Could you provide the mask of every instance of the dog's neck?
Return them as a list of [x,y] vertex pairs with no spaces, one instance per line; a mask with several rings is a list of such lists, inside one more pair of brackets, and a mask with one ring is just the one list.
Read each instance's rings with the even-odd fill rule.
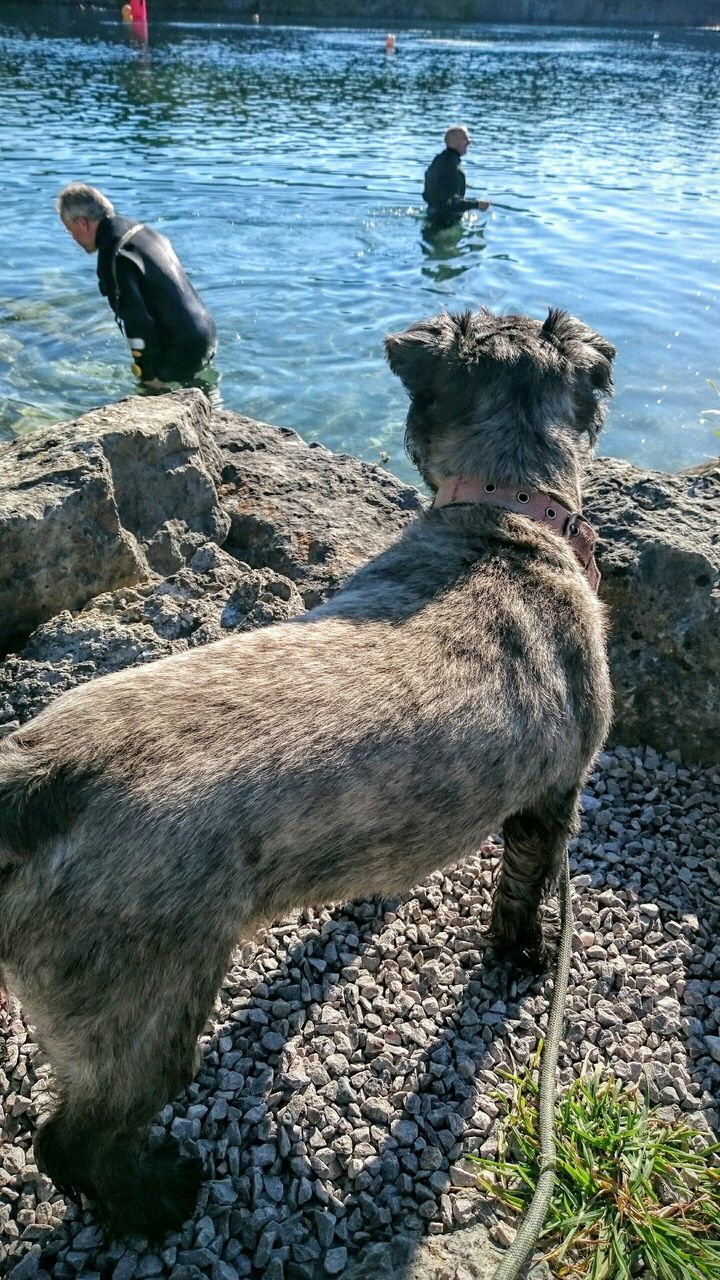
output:
[[437,508],[449,505],[472,504],[488,505],[528,517],[542,524],[567,541],[583,569],[592,589],[597,593],[601,576],[594,557],[596,538],[595,531],[579,510],[572,511],[545,493],[528,487],[499,485],[485,476],[452,476],[442,483],[435,494],[432,506]]
[[475,425],[472,431],[458,428],[432,440],[426,454],[418,464],[424,480],[434,490],[450,477],[481,475],[508,486],[528,487],[548,494],[571,510],[580,510],[583,474],[592,453],[585,439],[561,423],[537,426],[524,420],[524,428],[498,430],[490,417],[483,420],[482,431]]

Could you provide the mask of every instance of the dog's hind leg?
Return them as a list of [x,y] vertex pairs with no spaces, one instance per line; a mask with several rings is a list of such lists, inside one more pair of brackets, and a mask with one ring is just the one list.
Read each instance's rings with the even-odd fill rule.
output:
[[576,830],[579,787],[563,793],[550,793],[543,801],[510,816],[503,825],[504,853],[501,872],[494,899],[491,926],[491,936],[495,950],[501,958],[537,970],[544,967],[549,957],[540,922],[539,910],[542,894],[557,877],[568,841]]

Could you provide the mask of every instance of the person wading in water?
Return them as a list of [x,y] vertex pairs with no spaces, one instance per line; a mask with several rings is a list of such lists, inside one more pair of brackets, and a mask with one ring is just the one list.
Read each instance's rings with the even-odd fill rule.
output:
[[133,360],[132,371],[147,390],[162,391],[171,383],[190,384],[213,357],[218,342],[214,321],[183,269],[168,238],[140,222],[116,214],[112,203],[101,191],[82,183],[72,183],[60,190],[55,207],[71,237],[89,254],[98,253],[97,271],[100,293],[106,297],[130,348]]
[[445,149],[434,158],[425,174],[423,197],[427,204],[429,221],[436,226],[450,226],[458,222],[466,210],[487,210],[491,204],[489,200],[465,199],[466,179],[460,163],[470,144],[469,133],[465,127],[457,125],[449,128],[444,137]]

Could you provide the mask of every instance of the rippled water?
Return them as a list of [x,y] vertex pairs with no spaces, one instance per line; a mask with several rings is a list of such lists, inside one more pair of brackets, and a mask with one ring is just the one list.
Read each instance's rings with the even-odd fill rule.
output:
[[[718,260],[720,256],[720,32],[434,26],[397,32],[397,53],[384,53],[385,30],[152,22],[148,49],[111,13],[90,9],[77,16],[45,5],[39,14],[5,3],[0,14],[2,217],[0,221],[0,435],[11,436],[127,394],[132,386],[126,350],[95,281],[94,263],[65,235],[51,204],[60,185],[77,178],[104,188],[120,211],[164,229],[217,319],[222,398],[227,407],[297,429],[305,436],[374,460],[386,450],[391,468],[409,477],[401,446],[405,397],[382,360],[382,335],[442,307],[477,307],[544,315],[548,305],[566,306],[618,345],[617,394],[603,440],[603,451],[669,470],[717,453],[719,395],[706,382],[720,377]],[[466,121],[475,139],[465,165],[470,190],[493,199],[492,210],[429,242],[423,232],[421,180],[447,123]]]

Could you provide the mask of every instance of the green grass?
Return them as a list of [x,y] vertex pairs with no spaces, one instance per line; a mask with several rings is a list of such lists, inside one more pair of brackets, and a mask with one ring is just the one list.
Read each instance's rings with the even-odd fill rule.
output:
[[[720,1280],[720,1169],[716,1164],[720,1144],[703,1146],[697,1132],[681,1122],[667,1123],[637,1089],[628,1088],[615,1078],[602,1079],[597,1070],[574,1081],[556,1107],[557,1174],[551,1208],[539,1241],[555,1276],[583,1280],[630,1280],[631,1276],[661,1280]],[[522,1212],[530,1201],[537,1179],[537,1111],[536,1058],[525,1075],[507,1075],[511,1096],[498,1095],[502,1108],[498,1158],[476,1158],[479,1185],[511,1211]]]

